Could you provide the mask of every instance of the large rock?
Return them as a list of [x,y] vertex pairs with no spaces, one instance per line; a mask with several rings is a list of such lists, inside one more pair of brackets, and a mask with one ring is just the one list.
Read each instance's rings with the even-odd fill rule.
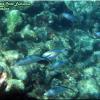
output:
[[[100,93],[100,89],[95,80],[96,79],[91,78],[89,79],[85,80],[87,79],[83,80],[81,80],[78,84],[79,94],[80,92],[80,97],[83,96],[81,97],[85,98],[89,95],[96,96],[94,95]],[[89,96],[89,98],[90,98],[90,97]]]
[[20,80],[14,79],[10,79],[8,80],[7,81],[7,86],[5,90],[7,92],[11,91],[12,90],[24,90],[25,88],[25,87],[22,81]]
[[16,26],[21,25],[23,20],[22,21],[21,13],[17,10],[12,10],[8,12],[7,13],[7,33],[13,33],[15,30]]
[[13,77],[23,81],[24,80],[28,79],[27,78],[27,74],[24,69],[24,67],[23,69],[20,65],[19,67],[17,66],[18,67],[14,66],[11,68],[12,74]]

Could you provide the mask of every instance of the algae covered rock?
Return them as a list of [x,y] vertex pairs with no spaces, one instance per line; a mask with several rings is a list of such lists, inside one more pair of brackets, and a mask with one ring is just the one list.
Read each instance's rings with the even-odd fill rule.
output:
[[9,73],[9,68],[7,66],[5,62],[0,61],[0,68],[4,70],[4,71],[8,71]]
[[30,25],[26,25],[21,31],[20,33],[21,37],[22,38],[26,38],[24,39],[30,38],[34,38],[32,39],[36,38],[36,33],[31,29]]
[[92,51],[93,49],[93,42],[95,41],[87,36],[83,36],[85,37],[81,37],[80,43],[81,41],[81,47],[83,51]]
[[94,75],[99,86],[100,86],[100,73],[99,75],[100,71],[100,64],[98,64],[98,66],[94,68]]
[[13,33],[14,32],[16,27],[19,25],[21,25],[22,21],[23,21],[21,15],[20,11],[16,10],[12,10],[8,12],[7,13],[7,33]]
[[84,96],[84,97],[88,95],[89,93],[89,95],[93,95],[99,93],[100,91],[100,89],[95,80],[96,79],[91,78],[89,79],[85,80],[87,79],[83,80],[82,80],[78,83],[78,87],[80,94],[80,96]]
[[19,58],[19,54],[18,51],[14,50],[9,50],[7,51],[3,51],[2,54],[3,56],[6,61],[7,62],[11,64],[13,64],[13,61]]
[[12,90],[24,90],[25,88],[25,87],[22,81],[20,80],[14,79],[10,79],[8,80],[7,81],[7,86],[5,90],[7,92],[11,91]]
[[47,41],[45,44],[46,47],[50,50],[57,48],[58,49],[64,46],[62,44],[61,41],[56,40],[56,41],[49,40],[51,41]]
[[92,3],[94,2],[85,1],[81,0],[83,1],[70,2],[72,1],[65,1],[65,3],[69,8],[77,13],[80,13],[89,12],[93,9],[92,5],[93,7]]
[[37,36],[37,40],[35,41],[39,42],[43,41],[43,42],[47,40],[48,32],[48,31],[47,27],[41,26],[43,27],[37,28],[39,27],[34,27],[34,31],[36,32]]
[[89,67],[89,68],[84,69],[83,74],[84,74],[84,78],[92,78],[94,75],[94,68],[93,67]]
[[94,61],[95,59],[96,63],[100,64],[100,51],[97,51],[93,53]]
[[81,50],[81,57],[82,55],[81,59],[87,59],[88,58],[92,55],[93,51],[93,41],[94,43],[93,39],[89,38],[88,36],[84,36],[83,38],[82,36],[79,42]]
[[73,50],[71,50],[75,53],[74,54],[72,52],[71,55],[73,54],[73,57],[72,56],[73,61],[84,61],[89,58],[90,58],[93,52],[93,50],[94,38],[93,40],[90,36],[89,38],[88,32],[87,34],[85,31],[79,29],[75,29],[72,33],[69,34],[70,38],[69,45],[70,43],[71,48],[75,48],[74,52]]
[[18,67],[14,66],[11,68],[13,77],[18,79],[21,80],[26,80],[27,78],[27,74],[24,69],[25,68],[20,67],[22,66],[16,66]]

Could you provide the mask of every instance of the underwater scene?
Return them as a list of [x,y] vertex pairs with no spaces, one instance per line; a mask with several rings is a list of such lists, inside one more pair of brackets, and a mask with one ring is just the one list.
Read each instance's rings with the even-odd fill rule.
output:
[[100,1],[93,0],[89,1],[85,0],[76,1],[70,0],[54,0],[56,1],[48,0],[18,0],[0,0],[0,100],[4,100],[10,98],[21,100],[34,100],[32,99],[41,100],[47,100],[51,99],[55,100],[80,99],[100,99]]

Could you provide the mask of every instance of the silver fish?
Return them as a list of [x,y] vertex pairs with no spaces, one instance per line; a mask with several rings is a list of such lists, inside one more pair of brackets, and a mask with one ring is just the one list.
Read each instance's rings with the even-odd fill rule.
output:
[[97,37],[100,37],[100,32],[95,32],[95,36]]
[[48,59],[51,60],[55,58],[61,53],[66,51],[66,49],[60,49],[62,50],[58,49],[54,49],[56,50],[51,50],[44,53],[42,56],[43,57]]
[[45,91],[44,96],[56,96],[63,93],[66,89],[65,87],[61,86],[56,86],[50,89],[46,92]]
[[55,63],[50,65],[50,68],[53,69],[58,69],[63,67],[67,62],[68,61],[59,61],[55,62]]
[[22,59],[15,63],[15,65],[19,66],[23,65],[27,65],[33,63],[43,60],[46,60],[44,58],[37,56],[33,55],[29,55],[31,56],[28,56]]
[[72,22],[75,22],[76,20],[75,16],[70,14],[66,12],[64,13],[62,13],[62,17],[63,17],[68,20]]

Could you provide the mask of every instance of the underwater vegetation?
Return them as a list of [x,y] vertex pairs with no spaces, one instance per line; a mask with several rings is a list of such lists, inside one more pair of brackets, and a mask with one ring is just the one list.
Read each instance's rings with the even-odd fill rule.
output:
[[67,0],[61,1],[32,1],[28,0],[31,4],[30,6],[26,7],[7,10],[0,10],[0,98],[8,95],[12,96],[17,94],[22,95],[26,95],[22,97],[17,96],[22,99],[29,100],[34,98],[39,99],[69,99],[100,99],[100,2],[98,1],[65,1]]

